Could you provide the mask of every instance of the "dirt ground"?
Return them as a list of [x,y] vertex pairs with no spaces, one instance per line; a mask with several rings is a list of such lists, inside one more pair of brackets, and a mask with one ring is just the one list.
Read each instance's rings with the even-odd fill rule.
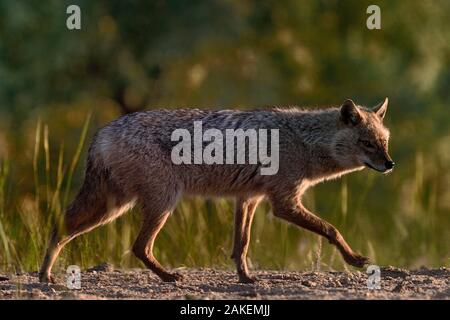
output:
[[82,288],[78,290],[67,289],[65,274],[56,275],[57,284],[46,285],[38,282],[36,272],[17,275],[0,274],[0,299],[450,299],[450,270],[445,268],[435,269],[423,269],[412,271],[391,267],[381,268],[381,288],[377,290],[368,290],[367,285],[367,274],[360,272],[292,272],[270,271],[252,271],[259,281],[255,284],[238,284],[236,274],[231,271],[208,269],[177,269],[186,278],[180,283],[163,283],[150,271],[141,269],[123,270],[114,269],[107,263],[82,272],[81,277]]

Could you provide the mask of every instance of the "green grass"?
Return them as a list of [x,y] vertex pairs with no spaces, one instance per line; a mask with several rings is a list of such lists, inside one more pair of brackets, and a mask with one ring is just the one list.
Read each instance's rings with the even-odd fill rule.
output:
[[[375,263],[382,265],[394,265],[404,267],[436,266],[448,265],[449,250],[448,231],[450,227],[447,186],[448,164],[444,158],[433,155],[434,164],[431,168],[423,165],[429,160],[423,152],[417,151],[412,162],[387,177],[370,172],[359,173],[318,186],[307,193],[304,200],[307,206],[338,227],[341,232],[355,250],[370,256]],[[83,166],[80,162],[85,151],[90,119],[89,115],[79,133],[78,141],[73,151],[66,151],[63,143],[52,145],[50,127],[38,120],[34,138],[34,150],[31,163],[33,187],[31,192],[22,190],[11,170],[15,163],[2,158],[0,165],[0,270],[8,272],[38,271],[53,223],[61,223],[62,212],[79,187]],[[230,269],[233,265],[230,258],[233,232],[233,205],[231,199],[205,199],[195,198],[183,200],[177,207],[157,239],[155,251],[156,255],[164,265],[175,267],[197,267],[212,266]],[[253,268],[301,270],[330,270],[347,268],[336,249],[317,236],[274,218],[268,203],[262,203],[257,210],[252,231],[249,260]],[[140,213],[134,209],[114,222],[78,238],[65,247],[55,268],[61,270],[72,264],[87,267],[106,261],[123,268],[143,267],[130,251],[140,226]]]

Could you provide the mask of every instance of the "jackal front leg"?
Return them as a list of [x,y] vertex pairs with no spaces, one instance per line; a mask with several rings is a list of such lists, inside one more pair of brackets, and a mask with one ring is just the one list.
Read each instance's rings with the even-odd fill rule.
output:
[[247,254],[250,238],[251,227],[255,210],[261,199],[256,197],[254,198],[246,199],[240,198],[236,200],[235,215],[235,221],[234,242],[232,258],[235,261],[240,283],[253,283],[257,280],[249,275],[247,264]]
[[328,239],[328,241],[336,246],[339,250],[346,262],[351,265],[357,267],[362,267],[368,263],[369,259],[353,251],[338,230],[331,224],[315,215],[307,209],[297,200],[288,201],[274,198],[272,201],[274,211],[274,215],[290,222],[298,226],[319,234]]

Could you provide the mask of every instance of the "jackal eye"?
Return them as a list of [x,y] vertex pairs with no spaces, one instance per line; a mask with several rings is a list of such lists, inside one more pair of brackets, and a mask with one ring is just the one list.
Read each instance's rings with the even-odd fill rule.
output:
[[363,145],[368,148],[374,148],[374,146],[370,141],[366,140],[360,140]]

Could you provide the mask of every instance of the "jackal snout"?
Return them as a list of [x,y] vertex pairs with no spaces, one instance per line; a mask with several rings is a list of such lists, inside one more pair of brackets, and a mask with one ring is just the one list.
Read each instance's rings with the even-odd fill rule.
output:
[[387,139],[386,143],[380,144],[374,144],[374,148],[370,148],[369,146],[364,146],[363,149],[364,155],[365,153],[364,163],[366,166],[375,170],[383,173],[387,173],[393,170],[395,163],[392,159],[388,152],[387,145]]
[[390,156],[385,150],[380,150],[378,155],[374,156],[373,155],[366,158],[369,160],[365,160],[364,163],[366,166],[380,172],[387,173],[393,170],[395,163]]

